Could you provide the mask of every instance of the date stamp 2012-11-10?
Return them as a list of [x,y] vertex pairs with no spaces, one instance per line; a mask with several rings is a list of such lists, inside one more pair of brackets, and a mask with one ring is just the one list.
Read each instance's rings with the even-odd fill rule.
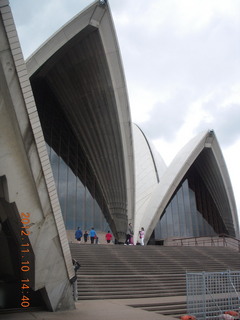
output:
[[21,247],[20,251],[21,257],[21,289],[20,287],[21,293],[21,307],[26,308],[30,306],[30,296],[29,298],[30,288],[29,284],[30,280],[29,277],[31,268],[30,261],[30,245],[28,235],[29,237],[30,233],[27,229],[29,228],[30,220],[30,213],[23,213],[23,212],[20,214],[22,226],[20,231],[21,243]]

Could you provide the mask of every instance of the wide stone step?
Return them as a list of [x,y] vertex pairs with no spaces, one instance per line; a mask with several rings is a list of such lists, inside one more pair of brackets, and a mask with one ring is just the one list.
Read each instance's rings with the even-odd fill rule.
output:
[[114,288],[116,288],[125,286],[140,287],[138,286],[151,287],[151,288],[154,286],[166,288],[172,288],[184,287],[185,289],[185,282],[183,281],[175,283],[162,282],[158,281],[146,282],[147,281],[127,282],[129,281],[120,282],[116,283],[115,281],[105,281],[107,282],[99,281],[94,281],[94,282],[90,280],[86,281],[81,281],[81,277],[78,281],[80,287],[81,285],[83,288],[89,286],[97,287],[95,288],[100,287],[105,286],[103,287],[112,286],[113,284]]
[[[85,245],[74,244],[70,245],[73,257],[80,262],[81,266],[78,272],[78,291],[80,300],[101,299],[123,299],[164,297],[169,298],[182,296],[186,296],[186,271],[191,272],[220,272],[228,270],[240,270],[240,263],[239,254],[226,248],[198,247],[185,247],[141,246],[101,245]],[[180,315],[185,313],[186,309],[186,303],[173,305],[168,307],[165,302],[165,306],[148,306],[146,310],[168,315]]]
[[128,274],[124,275],[120,275],[117,277],[114,275],[108,275],[110,274],[102,275],[97,274],[93,275],[82,275],[81,272],[78,272],[78,277],[80,277],[83,279],[97,279],[101,280],[101,279],[105,280],[106,279],[113,279],[116,281],[121,281],[125,279],[129,281],[134,280],[142,279],[149,280],[153,279],[154,280],[163,280],[170,281],[174,279],[185,279],[186,277],[185,273],[183,274],[174,274],[176,273],[163,274],[155,275],[147,274],[135,275],[137,274],[131,275]]
[[80,282],[78,286],[79,290],[81,291],[85,291],[85,290],[89,291],[93,289],[94,290],[104,290],[102,289],[109,290],[113,290],[117,291],[121,289],[122,288],[129,290],[129,286],[133,289],[131,290],[135,289],[144,288],[144,290],[148,290],[146,289],[153,290],[154,287],[155,288],[167,291],[174,290],[178,290],[178,289],[186,291],[184,282],[176,285],[170,285],[158,283],[153,284],[155,283],[150,284],[142,283],[137,284],[129,283],[125,283],[117,285],[113,282],[110,282],[106,284],[98,283],[92,283],[90,282],[86,283],[82,283]]
[[180,284],[184,284],[185,287],[186,282],[184,278],[177,278],[177,277],[170,280],[152,277],[147,279],[145,278],[138,277],[134,277],[134,279],[126,278],[116,279],[116,282],[112,277],[110,278],[104,276],[101,278],[95,277],[91,279],[91,277],[87,277],[87,278],[79,276],[78,277],[78,282],[83,284],[91,282],[95,284],[104,285],[104,283],[113,283],[117,286],[123,284],[129,284],[129,285],[141,283],[142,284],[147,284],[152,285],[157,284],[161,284],[165,286],[174,286]]
[[154,311],[157,313],[162,315],[169,316],[180,317],[178,316],[183,315],[187,313],[187,311],[186,307],[184,308],[176,309],[178,308],[176,308],[163,311],[159,310],[161,311]]
[[86,292],[86,287],[85,290],[81,290],[78,292],[79,296],[84,295],[89,296],[93,294],[102,295],[106,295],[111,293],[111,295],[115,295],[122,294],[132,295],[136,293],[141,294],[145,294],[158,293],[160,297],[161,296],[166,296],[171,294],[171,295],[175,296],[180,294],[181,295],[185,295],[186,293],[185,289],[179,288],[164,289],[158,288],[142,288],[144,287],[138,288],[132,288],[130,289],[126,287],[122,288],[118,288],[118,290],[117,291],[113,289],[105,288],[99,289],[89,288]]
[[170,311],[180,313],[182,314],[186,312],[186,303],[182,302],[184,303],[175,303],[171,305],[165,305],[167,304],[162,305],[158,305],[152,306],[144,307],[140,308],[147,311],[152,311],[160,313],[160,311],[163,315],[163,313],[167,314]]
[[187,310],[186,303],[185,299],[184,301],[176,301],[161,303],[156,303],[138,304],[134,304],[129,306],[147,311],[153,312],[164,315],[170,315],[173,317],[178,317],[179,319],[179,316],[186,314]]
[[[147,298],[166,297],[172,297],[173,295],[173,293],[166,293],[162,294],[158,292],[154,293],[154,292],[148,294],[144,292],[136,293],[129,292],[125,294],[121,293],[120,295],[119,293],[111,294],[108,293],[100,295],[87,295],[79,294],[79,300],[88,300],[115,299],[132,299]],[[181,296],[184,294],[181,292],[175,292],[177,293],[173,296]]]

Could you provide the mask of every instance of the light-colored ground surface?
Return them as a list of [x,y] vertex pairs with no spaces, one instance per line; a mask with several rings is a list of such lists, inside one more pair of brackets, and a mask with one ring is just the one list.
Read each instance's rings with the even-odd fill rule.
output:
[[153,312],[145,311],[141,309],[137,309],[129,306],[129,304],[150,303],[167,302],[172,300],[177,301],[175,300],[181,301],[185,299],[185,297],[172,297],[168,298],[141,299],[121,300],[102,300],[80,301],[76,302],[76,309],[71,311],[55,312],[56,313],[42,311],[38,312],[28,312],[5,314],[0,314],[0,319],[5,320],[96,320],[129,320],[127,319],[136,320],[173,320],[174,318],[161,315]]

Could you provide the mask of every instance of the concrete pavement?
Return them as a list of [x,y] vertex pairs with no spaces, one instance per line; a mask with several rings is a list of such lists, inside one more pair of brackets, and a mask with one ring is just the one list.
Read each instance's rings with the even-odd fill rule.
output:
[[[14,313],[8,314],[0,314],[0,319],[3,320],[72,320],[124,320],[128,319],[135,320],[176,320],[176,318],[166,316],[136,308],[130,307],[129,304],[152,303],[156,303],[166,301],[170,301],[171,297],[169,298],[138,299],[118,300],[90,300],[78,301],[76,304],[76,309],[71,311],[51,312],[43,311]],[[179,297],[179,300],[184,298],[183,297]],[[177,297],[174,297],[175,302]]]

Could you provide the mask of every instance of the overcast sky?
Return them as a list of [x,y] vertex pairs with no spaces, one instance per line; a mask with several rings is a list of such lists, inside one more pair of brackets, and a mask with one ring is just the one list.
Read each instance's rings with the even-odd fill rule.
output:
[[[148,138],[153,142],[168,165],[178,151],[192,138],[202,130],[213,129],[216,134],[224,155],[232,183],[238,210],[240,217],[240,34],[240,0],[109,0],[121,52],[126,79],[133,122],[137,123],[143,130]],[[35,50],[54,32],[92,1],[83,0],[9,0],[13,13],[25,59]]]

